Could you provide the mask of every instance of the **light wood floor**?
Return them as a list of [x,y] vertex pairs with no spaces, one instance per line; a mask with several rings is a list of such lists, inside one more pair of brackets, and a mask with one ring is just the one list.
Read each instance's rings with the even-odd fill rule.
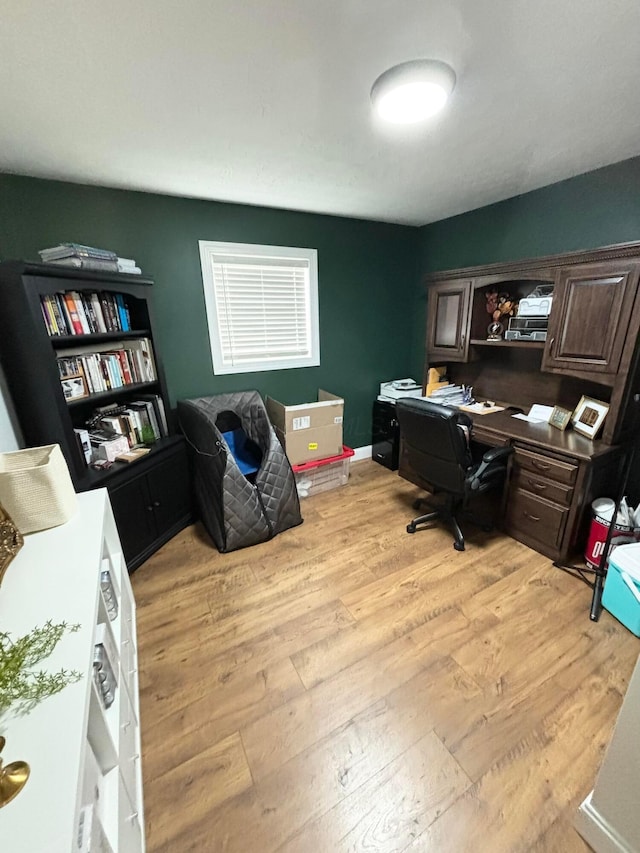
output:
[[190,527],[150,559],[131,577],[138,605],[143,763],[148,852],[339,853],[346,851],[456,851],[583,851],[587,848],[572,828],[575,810],[592,787],[640,647],[640,643],[605,611],[597,624],[589,621],[590,590],[535,552],[501,534],[471,533],[464,553],[454,551],[450,534],[439,527],[410,536],[405,531],[418,490],[373,462],[353,463],[348,486],[303,500],[304,524],[264,544],[223,556],[213,549],[199,526]]

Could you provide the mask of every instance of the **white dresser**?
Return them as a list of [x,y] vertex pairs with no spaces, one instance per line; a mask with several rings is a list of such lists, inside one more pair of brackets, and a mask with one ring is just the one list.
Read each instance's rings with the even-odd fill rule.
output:
[[[78,495],[78,512],[70,522],[57,528],[27,536],[23,548],[10,566],[0,587],[0,630],[10,632],[14,639],[49,621],[81,625],[79,632],[65,635],[40,668],[53,671],[61,669],[81,671],[83,679],[40,703],[28,716],[10,720],[2,727],[7,741],[2,757],[5,764],[19,760],[27,761],[31,769],[29,781],[17,797],[0,810],[0,846],[12,853],[79,853],[80,817],[87,818],[85,806],[92,805],[107,842],[90,848],[118,853],[139,853],[145,849],[140,744],[135,605],[106,489],[100,489]],[[117,679],[112,705],[105,709],[98,683],[93,676],[94,643],[100,631],[108,631]],[[100,583],[101,571],[110,571],[118,606],[117,617],[111,621]]]

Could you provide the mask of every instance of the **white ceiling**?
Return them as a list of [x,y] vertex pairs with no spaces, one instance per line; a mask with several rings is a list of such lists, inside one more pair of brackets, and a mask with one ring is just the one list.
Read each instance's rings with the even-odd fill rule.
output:
[[[0,170],[70,181],[420,225],[500,200],[640,153],[640,2],[636,0],[266,0],[57,0],[0,0]],[[455,68],[459,80],[446,112],[423,126],[391,130],[375,124],[368,96],[375,77],[395,63],[422,57],[444,60]]]

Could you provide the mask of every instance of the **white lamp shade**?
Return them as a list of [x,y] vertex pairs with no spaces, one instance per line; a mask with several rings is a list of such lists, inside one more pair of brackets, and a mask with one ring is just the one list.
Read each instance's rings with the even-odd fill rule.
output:
[[455,85],[456,77],[452,68],[444,62],[433,60],[415,60],[395,66],[382,74],[375,82],[371,91],[372,102],[379,116],[388,121],[396,123],[413,123],[421,121],[438,112],[445,104]]

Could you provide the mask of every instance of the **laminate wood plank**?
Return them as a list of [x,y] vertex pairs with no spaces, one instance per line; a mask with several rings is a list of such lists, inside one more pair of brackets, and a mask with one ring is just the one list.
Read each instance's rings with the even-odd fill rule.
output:
[[[445,853],[462,850],[470,838],[480,837],[490,829],[491,849],[499,851],[528,850],[544,835],[568,806],[575,810],[593,783],[599,756],[611,732],[611,720],[620,704],[621,697],[595,674],[586,681],[578,695],[567,695],[555,710],[535,728],[523,734],[519,742],[510,749],[470,788],[408,848],[413,851],[434,849]],[[493,816],[489,827],[487,820],[488,812]],[[584,780],[581,785],[574,784],[578,778]]]
[[[353,462],[347,486],[302,501],[304,524],[250,549],[219,555],[199,525],[186,529],[134,573],[132,580],[138,606],[140,694],[148,851],[272,852],[306,838],[317,853],[374,845],[415,851],[524,850],[584,852],[571,826],[577,805],[591,788],[639,649],[637,640],[605,611],[597,624],[589,620],[590,591],[585,585],[552,567],[547,559],[500,533],[471,535],[465,553],[454,552],[451,534],[442,524],[409,536],[405,531],[418,490],[380,465]],[[219,750],[234,755],[229,786],[205,776]],[[417,803],[423,778],[428,790],[457,792],[430,811]],[[429,743],[443,761],[420,762]],[[172,777],[179,781],[172,798],[165,793]]]
[[356,792],[372,777],[430,733],[432,729],[432,712],[438,707],[458,707],[479,693],[477,686],[449,659],[439,659],[413,679],[355,716],[336,730],[255,783],[251,789],[225,802],[205,821],[194,822],[185,841],[185,850],[205,850],[212,838],[219,841],[221,850],[237,853],[255,849],[255,839],[259,837],[261,853],[275,850],[308,823]]
[[[435,619],[445,611],[456,607],[455,601],[464,599],[464,594],[456,593],[451,585],[449,593],[439,598],[417,591],[402,589],[395,595],[390,594],[384,597],[385,606],[363,618],[354,620],[351,625],[314,643],[310,643],[292,655],[292,660],[305,686],[310,688],[336,673],[406,634]],[[469,572],[464,579],[464,588],[468,594],[475,588],[481,586],[483,581],[480,576]],[[460,635],[469,636],[469,624],[460,621]],[[451,642],[449,626],[442,648],[446,654]],[[484,618],[487,625],[495,624],[496,618],[487,611]],[[431,640],[438,643],[439,637],[436,626]],[[480,629],[476,624],[475,631]]]
[[[306,616],[310,619],[317,608],[328,605],[342,594],[357,585],[369,582],[373,577],[364,565],[358,565],[354,563],[348,568],[342,567],[328,573],[324,581],[312,584],[306,592],[296,577],[289,583],[283,579],[283,589],[280,593],[272,591],[264,602],[255,599],[255,607],[241,608],[218,620],[213,620],[212,626],[194,628],[173,640],[170,653],[172,658],[180,660],[192,659],[205,646],[209,645],[212,658],[259,637],[274,626]],[[158,660],[166,656],[167,644],[159,641],[151,651],[151,656]]]
[[278,849],[284,853],[298,853],[302,851],[334,851],[338,853],[362,853],[373,850],[379,853],[389,853],[400,850],[416,837],[469,787],[471,783],[435,735],[430,732],[416,744],[365,782],[358,790],[316,820],[305,825],[303,830]]
[[389,644],[378,651],[342,670],[335,676],[322,682],[290,702],[241,730],[243,740],[254,778],[260,778],[346,722],[355,714],[384,696],[432,663],[440,655],[431,648],[434,631],[454,630],[467,619],[458,611],[451,609],[425,625]]
[[[177,840],[182,837],[192,821],[200,819],[226,800],[251,786],[252,780],[239,735],[235,733],[176,766],[162,776],[150,782],[146,798],[146,817],[156,849],[175,850],[179,848]],[[172,808],[177,796],[180,800],[181,810]]]
[[[251,639],[229,649],[219,650],[215,633],[187,656],[180,658],[181,666],[176,666],[176,655],[154,656],[151,664],[142,663],[141,691],[147,695],[147,689],[154,689],[147,676],[148,670],[153,672],[156,688],[162,691],[161,696],[171,695],[186,697],[185,704],[192,700],[199,685],[201,695],[208,694],[220,683],[226,686],[254,678],[254,674],[267,670],[277,664],[284,666],[287,672],[291,671],[289,656],[298,649],[336,632],[353,623],[353,619],[340,602],[331,602],[301,617],[297,617]],[[163,709],[156,707],[153,713],[160,717]],[[172,710],[177,709],[174,701]]]
[[530,847],[530,853],[552,853],[552,851],[561,851],[561,853],[591,853],[592,849],[582,838],[574,827],[573,822],[575,815],[575,809],[567,807],[560,815]]
[[[229,736],[241,727],[286,703],[302,693],[303,689],[296,672],[288,658],[258,672],[251,672],[225,682],[209,682],[201,675],[196,677],[190,690],[166,693],[161,683],[156,685],[156,693],[151,697],[141,691],[142,715],[142,737],[143,749],[148,756],[145,763],[146,778],[153,779],[212,744]],[[154,744],[162,745],[160,749],[153,749]]]

